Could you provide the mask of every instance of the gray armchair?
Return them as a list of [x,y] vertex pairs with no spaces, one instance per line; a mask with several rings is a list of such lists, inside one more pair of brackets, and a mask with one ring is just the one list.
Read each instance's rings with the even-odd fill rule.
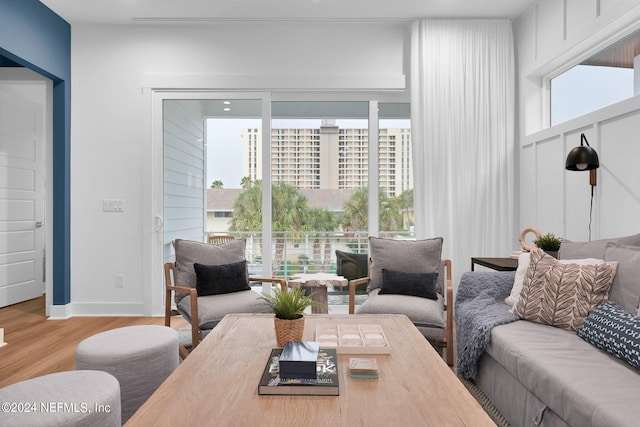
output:
[[[369,237],[370,257],[368,277],[349,281],[349,314],[405,314],[425,337],[433,344],[446,347],[446,360],[449,365],[453,365],[453,301],[451,261],[441,259],[442,238],[419,240],[398,240]],[[355,292],[357,285],[367,284],[368,299],[355,311]]]
[[[176,259],[175,263],[166,263],[164,268],[166,288],[165,313],[165,326],[171,326],[171,298],[173,293],[177,311],[191,324],[191,349],[195,348],[209,331],[213,329],[225,315],[236,313],[271,313],[269,306],[260,300],[260,295],[250,289],[249,282],[270,282],[279,284],[282,289],[286,289],[285,281],[271,278],[249,278],[245,256],[246,239],[236,239],[217,245],[179,239],[173,241]],[[185,346],[180,344],[180,355],[184,358],[190,353]]]

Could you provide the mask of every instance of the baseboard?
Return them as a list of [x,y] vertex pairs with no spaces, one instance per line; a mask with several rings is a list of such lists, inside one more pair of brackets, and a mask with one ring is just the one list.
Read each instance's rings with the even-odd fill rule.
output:
[[49,319],[53,320],[57,320],[68,319],[71,315],[71,304],[66,304],[64,305],[51,305],[49,311]]
[[69,317],[74,316],[98,316],[111,317],[116,316],[129,317],[135,317],[144,316],[144,304],[140,302],[119,302],[109,303],[75,302],[70,304],[71,308]]

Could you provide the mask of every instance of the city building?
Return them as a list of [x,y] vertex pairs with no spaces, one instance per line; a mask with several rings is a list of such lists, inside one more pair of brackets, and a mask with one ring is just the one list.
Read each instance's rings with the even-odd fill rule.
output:
[[[271,133],[271,178],[273,182],[283,182],[302,189],[354,189],[368,185],[368,158],[369,144],[368,129],[356,128],[340,128],[334,120],[323,120],[320,128],[272,128]],[[413,182],[411,144],[411,129],[384,128],[379,130],[379,158],[380,186],[389,197],[394,197],[405,191],[413,188]],[[243,175],[255,180],[262,176],[262,131],[258,129],[247,129],[242,132],[243,142]]]

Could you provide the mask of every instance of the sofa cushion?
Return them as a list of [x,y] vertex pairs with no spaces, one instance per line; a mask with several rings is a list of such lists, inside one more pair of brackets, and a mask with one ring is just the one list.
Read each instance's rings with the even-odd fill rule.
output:
[[614,261],[618,262],[618,268],[610,291],[609,298],[629,313],[635,315],[639,315],[640,295],[640,246],[631,246],[609,242],[606,247],[605,259],[608,261]]
[[640,406],[637,402],[640,385],[640,374],[631,366],[585,342],[572,332],[527,321],[518,321],[493,328],[487,353],[509,372],[517,380],[556,413],[568,424],[574,426],[592,426],[601,425],[634,426],[640,418]]
[[615,275],[617,263],[605,263],[594,265],[564,264],[540,250],[536,250],[531,253],[530,265],[526,275],[519,301],[512,312],[520,318],[573,331],[577,330],[591,311],[606,299]]
[[573,242],[563,238],[559,251],[559,259],[569,259],[594,258],[605,259],[606,244],[610,242],[634,246],[640,246],[640,234],[636,234],[629,236],[609,239],[605,239],[587,242]]
[[[370,272],[370,280],[367,291],[380,288],[382,281],[382,268],[411,273],[418,273],[441,272],[441,256],[443,239],[441,237],[421,240],[402,240],[379,238],[371,236],[369,242],[371,259]],[[440,273],[438,283],[438,292],[442,294],[444,275]]]
[[245,260],[240,262],[221,265],[207,265],[194,263],[194,267],[197,279],[196,288],[199,296],[213,295],[227,293],[250,290],[247,274],[247,264]]
[[438,272],[424,273],[409,273],[382,268],[382,282],[379,294],[399,294],[427,298],[437,300],[436,289],[436,284],[438,276]]
[[633,316],[611,301],[606,301],[595,309],[587,318],[581,327],[578,331],[578,336],[593,345],[625,361],[637,369],[640,369],[640,318]]
[[[176,239],[173,243],[176,257],[176,261],[174,271],[174,283],[178,286],[183,286],[195,288],[197,283],[197,279],[194,267],[194,263],[209,265],[222,265],[245,261],[245,247],[246,243],[245,239],[235,239],[220,245],[214,245],[190,240]],[[176,292],[175,298],[177,303],[187,295],[183,293]]]
[[356,309],[356,314],[405,314],[418,328],[432,328],[436,333],[428,338],[441,338],[445,327],[444,304],[444,300],[442,296],[438,295],[436,300],[429,299],[412,296],[395,294],[379,295],[380,289],[375,289],[369,293],[368,297],[362,305]]

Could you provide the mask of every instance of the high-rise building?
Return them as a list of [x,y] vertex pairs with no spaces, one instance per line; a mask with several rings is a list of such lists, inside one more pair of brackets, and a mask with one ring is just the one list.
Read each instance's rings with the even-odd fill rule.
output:
[[[353,189],[368,185],[368,129],[356,128],[339,129],[334,120],[323,120],[320,128],[275,128],[271,130],[271,168],[272,182],[284,182],[302,189]],[[410,129],[389,128],[379,130],[379,165],[380,187],[385,190],[390,197],[395,197],[405,190],[413,188],[412,158]],[[261,143],[262,133],[260,129],[247,129],[242,132],[243,142],[243,175],[255,180],[262,176],[262,148]]]

